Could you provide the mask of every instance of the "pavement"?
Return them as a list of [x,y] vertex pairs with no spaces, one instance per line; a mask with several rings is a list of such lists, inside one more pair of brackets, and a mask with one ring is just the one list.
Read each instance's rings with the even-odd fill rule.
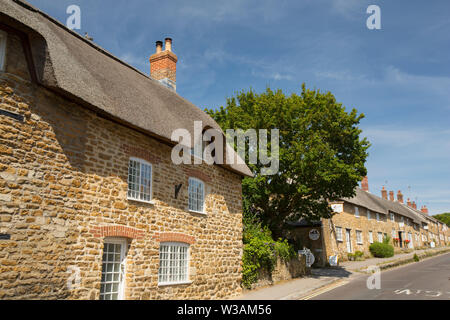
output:
[[[366,282],[368,276],[365,270],[367,267],[376,265],[382,268],[385,266],[389,267],[406,262],[411,259],[415,254],[422,256],[426,253],[449,250],[449,247],[424,250],[417,250],[413,252],[405,254],[398,254],[391,258],[378,258],[368,259],[364,261],[356,261],[340,262],[339,267],[319,268],[312,268],[310,275],[300,278],[287,281],[281,282],[272,286],[265,287],[254,290],[246,291],[240,296],[232,298],[234,300],[287,300],[312,299],[325,293],[348,287],[349,284],[358,283],[360,287],[363,283],[367,291]],[[442,255],[450,258],[450,253]],[[327,299],[336,299],[329,296]],[[446,269],[450,272],[450,268]],[[433,259],[428,259],[423,262]]]
[[416,250],[409,253],[397,254],[393,257],[387,258],[375,258],[367,259],[363,261],[348,261],[339,263],[340,267],[344,268],[350,271],[364,271],[367,267],[376,265],[379,266],[389,265],[406,260],[412,259],[416,253],[419,257],[428,253],[437,253],[437,252],[450,250],[450,247],[441,247],[432,249],[429,248],[424,250]]
[[317,269],[311,269],[311,275],[296,279],[282,282],[271,286],[249,291],[245,291],[241,296],[233,298],[236,300],[296,300],[312,291],[329,285],[343,279],[348,279],[354,274],[342,268],[319,268]]
[[409,264],[405,266],[384,271],[379,274],[379,288],[368,289],[367,283],[368,277],[371,285],[375,284],[374,275],[365,275],[337,288],[309,297],[313,300],[450,300],[450,252],[421,261]]

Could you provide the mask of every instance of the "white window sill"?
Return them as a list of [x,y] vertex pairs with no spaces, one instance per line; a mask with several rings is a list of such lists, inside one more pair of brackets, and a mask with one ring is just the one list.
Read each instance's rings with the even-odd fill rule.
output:
[[205,212],[197,211],[188,209],[189,213],[190,212],[199,214],[206,215],[208,214]]
[[338,242],[343,242],[343,240],[341,239],[337,239]]
[[128,202],[129,201],[133,201],[143,203],[154,205],[156,204],[155,200],[153,200],[153,199],[149,201],[145,200],[138,199],[127,197]]
[[357,242],[358,245],[363,245],[363,242]]
[[183,281],[181,282],[174,282],[162,283],[158,283],[158,287],[166,286],[177,285],[192,284],[193,281]]

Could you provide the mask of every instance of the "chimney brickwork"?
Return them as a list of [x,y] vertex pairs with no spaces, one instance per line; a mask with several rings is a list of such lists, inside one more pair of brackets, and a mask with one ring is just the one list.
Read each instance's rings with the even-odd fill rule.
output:
[[369,192],[368,177],[366,176],[362,179],[361,184],[361,189],[364,191]]
[[388,199],[387,195],[387,191],[383,185],[381,192],[381,195],[383,199],[387,200]]
[[156,45],[156,51],[150,58],[150,74],[151,78],[159,81],[171,89],[176,90],[176,64],[178,59],[176,55],[172,52],[172,38],[165,38],[165,47],[162,51],[162,42],[157,40]]
[[427,216],[429,212],[428,211],[428,207],[427,209],[426,205],[425,205],[421,207],[421,212],[427,214]]
[[403,196],[403,195],[400,190],[398,190],[397,197],[398,202],[403,204],[404,203]]

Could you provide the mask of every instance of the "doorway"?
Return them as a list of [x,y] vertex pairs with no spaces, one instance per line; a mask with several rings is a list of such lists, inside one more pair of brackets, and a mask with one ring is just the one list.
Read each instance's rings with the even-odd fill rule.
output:
[[402,249],[403,245],[402,232],[402,231],[400,231],[398,232],[399,238],[399,244]]
[[347,252],[350,253],[352,252],[351,237],[351,229],[346,229],[346,240],[347,248]]

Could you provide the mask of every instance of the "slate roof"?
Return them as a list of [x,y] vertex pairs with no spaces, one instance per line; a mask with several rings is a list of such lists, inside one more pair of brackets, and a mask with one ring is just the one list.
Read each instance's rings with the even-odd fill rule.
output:
[[356,188],[356,195],[351,198],[343,198],[342,200],[356,205],[364,207],[372,211],[387,215],[390,211],[410,218],[417,224],[421,224],[422,222],[427,223],[426,218],[420,212],[420,214],[413,209],[407,206],[396,201],[392,201],[384,199],[369,192],[364,191],[360,188]]
[[[54,19],[22,0],[0,0],[0,22],[11,26],[27,34],[29,39],[38,82],[42,85],[64,95],[105,116],[144,132],[169,144],[175,144],[171,140],[171,134],[175,129],[184,128],[188,130],[193,138],[194,121],[202,121],[203,127],[214,128],[223,133],[219,125],[202,110],[173,91],[117,58],[91,41],[72,31]],[[244,164],[224,165],[224,167],[243,176],[252,176],[250,169]],[[235,153],[231,147],[227,146],[227,152]]]

